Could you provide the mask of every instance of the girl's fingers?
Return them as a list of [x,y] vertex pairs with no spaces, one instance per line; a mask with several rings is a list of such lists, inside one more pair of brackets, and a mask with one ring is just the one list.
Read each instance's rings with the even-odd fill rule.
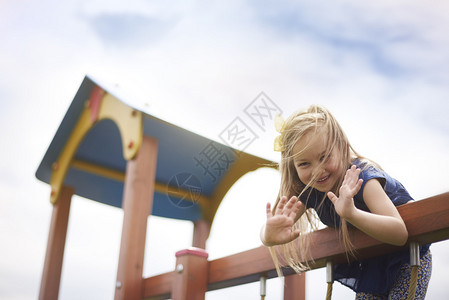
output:
[[283,196],[280,199],[278,206],[276,208],[275,214],[282,214],[283,210],[284,210],[284,207],[287,201],[287,197]]
[[297,203],[297,197],[293,195],[287,203],[283,212],[284,215],[289,216],[294,208],[295,208],[295,204]]
[[290,214],[292,208],[292,204],[289,202],[288,202],[283,212],[282,212],[284,216],[287,216],[287,218]]
[[360,176],[361,169],[356,167],[355,165],[352,165],[350,169],[347,170],[343,181],[342,185],[348,185],[353,186],[357,184],[358,184],[359,174]]
[[267,219],[272,217],[273,216],[272,213],[271,208],[271,204],[268,202],[266,206],[266,213]]
[[361,169],[357,168],[354,165],[353,180],[356,185],[359,179],[359,176],[361,172]]
[[301,206],[301,205],[298,200],[298,202],[296,202],[292,208],[292,209],[289,215],[287,216],[294,219],[296,216]]
[[328,195],[328,197],[331,201],[331,202],[335,204],[335,201],[339,198],[332,192],[328,192],[327,197]]
[[288,218],[295,218],[301,206],[301,203],[296,196],[291,197],[287,202],[287,197],[283,196],[280,199],[278,204],[273,212],[271,208],[271,204],[268,202],[266,205],[266,215],[267,219],[269,219],[276,215],[277,216],[282,215]]
[[363,183],[363,179],[359,179],[354,190],[355,190],[355,194],[359,191]]
[[363,179],[359,179],[359,176],[361,171],[360,169],[356,169],[353,173],[353,175],[350,183],[350,187],[352,188],[357,192],[360,188],[363,182]]

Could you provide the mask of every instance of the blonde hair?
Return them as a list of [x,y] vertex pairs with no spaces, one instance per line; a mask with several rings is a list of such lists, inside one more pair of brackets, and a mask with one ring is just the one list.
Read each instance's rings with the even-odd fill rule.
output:
[[[296,143],[310,133],[317,134],[326,133],[326,149],[324,157],[329,157],[333,152],[338,155],[340,175],[338,180],[331,190],[337,195],[347,169],[355,159],[361,160],[368,165],[374,165],[380,168],[377,164],[368,160],[357,153],[350,144],[345,134],[334,116],[324,107],[317,105],[312,105],[307,110],[294,113],[286,120],[282,127],[280,136],[278,140],[281,152],[281,161],[279,165],[279,170],[281,174],[281,181],[279,193],[273,211],[275,211],[281,196],[285,196],[289,199],[293,196],[309,199],[311,188],[318,179],[318,174],[313,175],[309,183],[305,184],[300,181],[294,163],[295,156],[300,154],[303,149],[298,153],[293,153]],[[288,265],[298,273],[305,271],[310,267],[308,263],[311,259],[308,233],[318,228],[319,220],[315,212],[311,209],[307,209],[303,215],[293,226],[294,230],[299,229],[301,233],[299,239],[286,244],[270,247],[271,253],[279,275],[282,276],[281,267]],[[349,236],[345,220],[341,217],[340,232],[340,238],[348,254],[353,254],[353,249]],[[322,205],[326,197],[325,193],[318,207]],[[323,159],[321,164],[325,163],[327,159]]]

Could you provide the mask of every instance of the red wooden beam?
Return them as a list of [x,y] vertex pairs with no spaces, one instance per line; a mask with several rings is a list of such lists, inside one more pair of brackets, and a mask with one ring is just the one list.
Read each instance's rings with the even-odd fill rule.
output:
[[143,287],[143,280],[142,276],[144,259],[145,243],[148,216],[151,212],[153,201],[157,156],[157,140],[145,136],[139,151],[134,159],[127,162],[126,176],[123,197],[123,208],[124,212],[121,242],[115,294],[115,300],[138,300],[142,299]]
[[275,272],[273,272],[275,267],[267,247],[263,246],[257,248],[242,252],[229,256],[210,261],[209,264],[209,290],[213,290],[258,281],[261,274],[265,274],[269,278],[275,277]]
[[399,207],[398,209],[406,224],[410,236],[409,241],[415,241],[421,244],[436,242],[448,239],[449,237],[449,193],[445,193],[430,198]]
[[208,261],[207,262],[208,254],[205,250],[198,248],[191,248],[176,252],[177,261],[176,259],[176,272],[174,273],[173,280],[171,297],[176,300],[204,300],[207,289],[207,283],[208,275],[207,271]]
[[144,286],[143,295],[144,299],[149,297],[153,297],[150,299],[166,299],[170,298],[170,297],[174,275],[174,271],[158,275],[144,279]]
[[208,221],[204,220],[198,220],[194,222],[194,229],[192,243],[192,247],[200,248],[205,249],[206,247],[206,243],[210,233],[211,228],[211,224]]
[[306,288],[305,283],[306,277],[306,273],[303,273],[299,275],[298,274],[294,274],[287,276],[285,276],[284,285],[284,300],[305,300],[305,294]]
[[40,300],[54,300],[58,299],[62,266],[66,239],[71,200],[72,196],[75,192],[73,188],[65,186],[63,186],[58,200],[54,205],[51,220],[49,236],[48,240],[43,272],[39,296]]

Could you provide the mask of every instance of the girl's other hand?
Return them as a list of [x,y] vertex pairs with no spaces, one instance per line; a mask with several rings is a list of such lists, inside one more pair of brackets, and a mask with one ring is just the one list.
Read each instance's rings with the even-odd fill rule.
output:
[[270,203],[267,203],[266,212],[267,219],[261,235],[262,242],[267,246],[270,246],[287,243],[297,238],[300,234],[299,230],[294,230],[293,226],[296,220],[298,212],[303,208],[303,205],[296,196],[291,197],[287,202],[287,197],[282,196],[274,212],[272,212]]
[[332,192],[328,192],[328,196],[334,205],[336,211],[339,216],[346,219],[351,218],[352,214],[356,208],[353,201],[353,197],[357,194],[361,187],[363,182],[359,177],[361,170],[354,165],[352,165],[350,169],[348,169],[345,175],[344,180],[339,190],[339,198]]

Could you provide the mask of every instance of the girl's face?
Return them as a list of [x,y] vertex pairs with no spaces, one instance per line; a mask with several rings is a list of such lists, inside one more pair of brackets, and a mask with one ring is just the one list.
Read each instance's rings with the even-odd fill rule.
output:
[[334,149],[327,158],[325,156],[327,148],[326,147],[326,135],[321,131],[317,131],[316,133],[312,132],[308,133],[296,143],[293,149],[293,152],[295,168],[299,178],[303,184],[309,184],[315,176],[315,182],[310,186],[322,192],[327,192],[331,190],[338,181],[341,174],[341,169],[342,165],[339,153]]

